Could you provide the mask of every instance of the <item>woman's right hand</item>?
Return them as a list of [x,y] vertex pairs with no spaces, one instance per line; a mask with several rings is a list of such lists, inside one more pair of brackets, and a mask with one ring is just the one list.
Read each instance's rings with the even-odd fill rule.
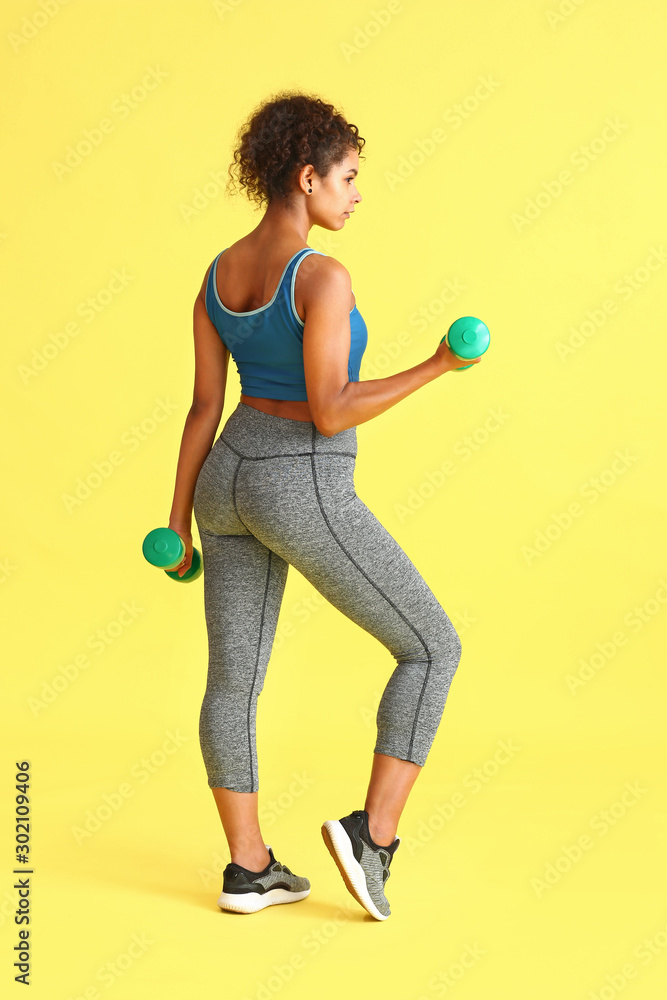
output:
[[472,359],[463,359],[459,358],[451,351],[447,345],[446,340],[443,340],[438,346],[434,356],[442,367],[443,373],[452,370],[479,363],[482,358],[480,357]]
[[178,525],[170,522],[169,527],[177,533],[183,542],[185,547],[185,553],[182,560],[174,570],[181,577],[188,571],[191,565],[193,556],[193,539],[190,527]]

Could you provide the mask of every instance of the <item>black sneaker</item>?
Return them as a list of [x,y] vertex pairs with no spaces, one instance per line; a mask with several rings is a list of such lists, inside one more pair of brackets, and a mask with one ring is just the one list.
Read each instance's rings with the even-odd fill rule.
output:
[[393,843],[386,847],[374,843],[370,836],[368,822],[368,813],[365,809],[355,811],[339,820],[326,821],[321,828],[324,841],[342,875],[348,889],[358,902],[375,918],[381,920],[387,919],[391,912],[389,904],[384,892],[384,887],[390,874],[390,865],[401,838],[397,836]]
[[266,846],[271,859],[269,864],[260,872],[253,872],[233,862],[228,863],[223,872],[223,890],[217,902],[221,909],[242,913],[252,913],[274,904],[295,902],[304,898],[310,893],[310,883],[308,879],[293,874],[289,868],[276,861],[270,844]]

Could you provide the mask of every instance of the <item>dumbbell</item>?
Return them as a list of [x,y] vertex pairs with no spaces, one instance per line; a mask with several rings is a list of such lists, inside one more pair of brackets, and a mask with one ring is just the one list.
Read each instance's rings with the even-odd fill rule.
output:
[[[458,359],[467,359],[480,357],[488,348],[490,340],[490,334],[487,326],[478,318],[471,316],[464,316],[453,322],[446,333],[439,342],[446,341],[448,348]],[[467,365],[451,370],[456,371],[462,371],[473,366]]]
[[191,565],[187,572],[181,576],[175,571],[175,567],[179,566],[185,554],[185,545],[178,533],[172,529],[162,527],[150,531],[146,536],[142,545],[143,554],[148,562],[157,567],[162,569],[173,579],[183,582],[190,582],[198,578],[203,571],[203,564],[199,550],[194,547]]

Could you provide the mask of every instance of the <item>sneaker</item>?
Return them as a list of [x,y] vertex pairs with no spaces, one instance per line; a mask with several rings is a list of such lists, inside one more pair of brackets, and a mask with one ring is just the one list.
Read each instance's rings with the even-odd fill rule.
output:
[[304,899],[310,892],[310,883],[307,878],[294,875],[289,868],[276,861],[270,845],[265,845],[270,855],[271,860],[265,868],[257,873],[232,862],[228,863],[223,872],[223,890],[217,902],[220,909],[243,913],[252,913],[274,904],[289,903]]
[[321,828],[324,841],[342,875],[348,890],[373,917],[380,920],[387,919],[391,912],[389,904],[384,892],[384,887],[390,874],[390,865],[401,838],[396,837],[393,843],[387,847],[375,844],[369,834],[368,813],[365,809],[355,811],[339,820],[326,821]]

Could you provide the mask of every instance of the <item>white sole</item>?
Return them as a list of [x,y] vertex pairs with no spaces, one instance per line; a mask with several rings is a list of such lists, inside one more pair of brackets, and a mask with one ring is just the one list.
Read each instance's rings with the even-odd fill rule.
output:
[[280,888],[276,888],[262,894],[254,892],[246,893],[227,893],[223,891],[217,901],[219,907],[224,910],[242,913],[253,913],[271,905],[295,902],[304,898],[309,895],[311,889],[295,892]]
[[368,892],[364,871],[354,856],[350,839],[342,824],[337,820],[325,821],[321,828],[324,841],[340,872],[349,891],[362,906],[374,917],[379,920],[386,920],[391,914],[382,914],[372,900]]

